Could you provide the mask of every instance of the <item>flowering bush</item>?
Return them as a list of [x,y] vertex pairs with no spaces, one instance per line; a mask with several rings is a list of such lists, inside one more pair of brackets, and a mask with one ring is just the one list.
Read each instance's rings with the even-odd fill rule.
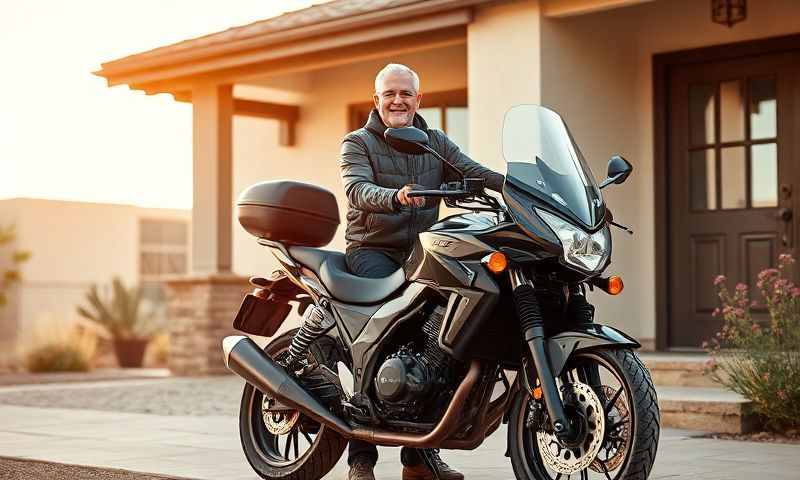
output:
[[795,260],[786,253],[778,258],[778,268],[765,269],[758,276],[757,285],[762,297],[757,300],[752,299],[748,287],[740,282],[731,292],[727,287],[727,279],[720,275],[714,280],[722,306],[714,311],[714,315],[723,317],[723,327],[713,340],[704,344],[711,356],[708,367],[716,381],[752,401],[755,411],[763,417],[770,428],[795,427],[800,425],[800,289],[785,277]]

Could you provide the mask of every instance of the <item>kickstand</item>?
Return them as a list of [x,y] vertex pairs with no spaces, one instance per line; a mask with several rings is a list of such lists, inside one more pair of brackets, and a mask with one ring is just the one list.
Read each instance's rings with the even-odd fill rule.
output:
[[440,480],[441,478],[438,464],[435,462],[432,454],[433,450],[429,449],[419,449],[420,455],[422,460],[428,468],[433,474],[433,478],[436,480]]

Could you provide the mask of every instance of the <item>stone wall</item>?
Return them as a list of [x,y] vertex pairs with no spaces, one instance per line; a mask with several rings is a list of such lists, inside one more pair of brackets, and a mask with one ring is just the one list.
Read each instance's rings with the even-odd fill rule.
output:
[[228,372],[224,365],[221,342],[224,337],[236,333],[231,325],[245,294],[253,288],[248,283],[247,278],[231,274],[214,274],[171,279],[167,284],[170,348],[168,364],[173,375],[200,375],[219,374]]

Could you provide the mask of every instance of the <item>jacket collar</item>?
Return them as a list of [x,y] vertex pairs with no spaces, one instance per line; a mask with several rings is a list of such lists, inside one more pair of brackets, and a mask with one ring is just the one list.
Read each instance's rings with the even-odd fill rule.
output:
[[[384,133],[387,128],[381,119],[377,109],[373,109],[370,113],[367,121],[364,127],[382,139],[384,139]],[[427,124],[423,118],[416,112],[413,121],[413,126],[427,132],[428,128]]]

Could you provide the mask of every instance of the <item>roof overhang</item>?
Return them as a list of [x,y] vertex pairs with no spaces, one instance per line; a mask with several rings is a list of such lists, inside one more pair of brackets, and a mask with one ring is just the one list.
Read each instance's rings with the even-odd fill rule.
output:
[[102,64],[102,69],[94,73],[107,79],[109,86],[125,84],[148,93],[171,93],[185,96],[196,82],[243,83],[249,79],[276,74],[315,69],[406,52],[434,48],[466,42],[466,26],[472,19],[472,7],[493,0],[338,0],[274,18],[130,56]]

